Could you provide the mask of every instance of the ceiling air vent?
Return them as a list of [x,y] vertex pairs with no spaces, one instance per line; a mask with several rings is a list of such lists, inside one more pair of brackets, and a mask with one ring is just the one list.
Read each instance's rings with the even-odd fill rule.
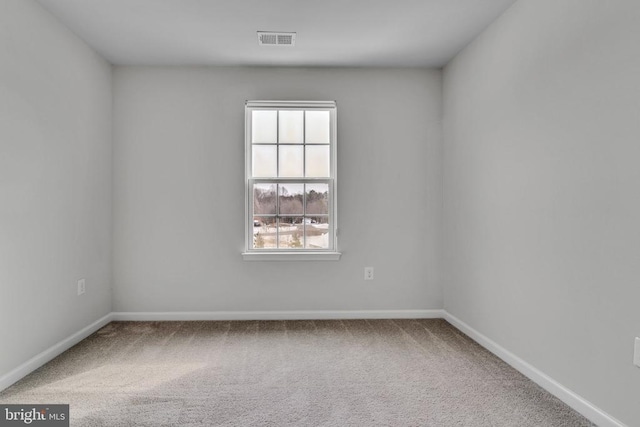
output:
[[264,46],[295,46],[296,32],[267,32],[257,31],[259,45]]

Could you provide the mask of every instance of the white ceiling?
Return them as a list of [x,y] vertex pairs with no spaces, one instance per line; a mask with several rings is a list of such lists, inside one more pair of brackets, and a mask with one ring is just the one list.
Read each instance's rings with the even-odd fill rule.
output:
[[[308,66],[413,66],[442,67],[516,0],[37,0],[41,4],[109,61],[114,64],[147,65],[285,65]],[[257,46],[257,30],[297,32],[296,47]]]

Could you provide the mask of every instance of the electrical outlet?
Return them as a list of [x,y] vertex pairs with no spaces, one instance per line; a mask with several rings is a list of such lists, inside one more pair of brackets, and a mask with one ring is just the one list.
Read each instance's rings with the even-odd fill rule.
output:
[[374,268],[372,267],[365,267],[364,272],[364,280],[373,280],[374,278]]
[[84,279],[80,279],[77,283],[77,292],[78,296],[79,296],[85,293],[86,289],[86,280]]
[[635,339],[634,354],[634,365],[638,367],[640,367],[640,338],[636,337]]

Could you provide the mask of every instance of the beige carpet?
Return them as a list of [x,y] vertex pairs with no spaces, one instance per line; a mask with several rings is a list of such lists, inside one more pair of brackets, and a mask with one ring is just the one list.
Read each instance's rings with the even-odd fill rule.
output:
[[337,320],[329,321],[139,322],[113,322],[0,394],[1,403],[70,403],[71,426],[563,426],[592,426],[588,421],[487,351],[443,320]]

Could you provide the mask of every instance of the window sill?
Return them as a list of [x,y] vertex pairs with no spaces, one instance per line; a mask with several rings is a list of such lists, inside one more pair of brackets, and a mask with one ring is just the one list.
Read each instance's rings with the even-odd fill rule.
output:
[[244,261],[337,261],[340,259],[341,253],[339,252],[243,252],[242,255]]

